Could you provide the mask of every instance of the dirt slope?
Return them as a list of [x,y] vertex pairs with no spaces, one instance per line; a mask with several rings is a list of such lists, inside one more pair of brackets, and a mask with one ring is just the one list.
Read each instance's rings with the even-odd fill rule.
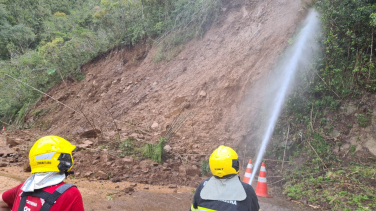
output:
[[[94,126],[102,131],[102,136],[89,140],[94,143],[89,150],[77,152],[76,170],[83,176],[95,177],[100,170],[113,177],[125,180],[155,184],[182,184],[196,186],[200,181],[199,163],[222,143],[236,148],[248,132],[253,110],[244,99],[254,83],[271,69],[295,32],[306,11],[302,8],[306,4],[300,0],[281,0],[247,1],[234,0],[223,5],[221,18],[214,24],[201,40],[194,40],[188,43],[183,51],[172,60],[156,63],[152,61],[157,52],[147,44],[132,48],[117,49],[83,66],[82,70],[87,76],[80,82],[69,79],[52,88],[48,94],[76,110],[76,112],[55,102],[51,99],[43,97],[27,118],[27,125],[33,128],[28,132],[39,136],[53,134],[63,136],[77,144],[83,143],[86,139],[80,138],[81,134]],[[123,140],[132,135],[141,142],[155,143],[163,134],[181,110],[183,115],[191,113],[184,125],[175,137],[167,144],[173,148],[169,153],[167,162],[163,167],[149,161],[143,163],[124,161],[115,155],[121,151],[111,153],[102,149],[114,141],[119,133]],[[88,119],[94,123],[89,124]],[[80,109],[86,117],[81,114]]]

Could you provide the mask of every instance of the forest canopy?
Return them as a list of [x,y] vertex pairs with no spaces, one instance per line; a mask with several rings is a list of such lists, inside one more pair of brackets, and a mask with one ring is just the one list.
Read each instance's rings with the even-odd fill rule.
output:
[[158,42],[162,43],[161,48],[169,48],[181,45],[193,38],[202,36],[207,28],[217,16],[221,4],[220,0],[84,0],[0,0],[0,119],[7,121],[11,119],[21,121],[30,106],[34,104],[41,94],[27,86],[27,84],[41,90],[45,91],[66,77],[72,76],[78,79],[83,78],[80,68],[84,64],[101,54],[117,46],[133,46],[142,41]]

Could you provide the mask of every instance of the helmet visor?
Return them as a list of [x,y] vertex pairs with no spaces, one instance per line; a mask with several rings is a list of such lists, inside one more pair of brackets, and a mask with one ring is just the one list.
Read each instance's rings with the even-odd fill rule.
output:
[[232,166],[236,171],[237,173],[239,170],[239,163],[238,159],[233,159],[232,162]]

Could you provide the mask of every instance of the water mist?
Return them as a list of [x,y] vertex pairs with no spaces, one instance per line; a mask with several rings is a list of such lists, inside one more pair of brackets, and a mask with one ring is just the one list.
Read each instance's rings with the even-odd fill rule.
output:
[[268,103],[269,107],[267,112],[268,114],[265,125],[260,149],[254,166],[254,170],[249,184],[251,184],[260,165],[269,140],[272,134],[285,99],[295,75],[298,69],[303,65],[308,64],[317,51],[317,41],[314,40],[320,32],[320,23],[319,14],[313,9],[309,11],[309,12],[305,20],[299,33],[290,47],[283,55],[284,59],[280,62],[275,70],[276,74],[269,82],[266,88],[276,91],[269,91],[268,96],[263,96],[268,99]]

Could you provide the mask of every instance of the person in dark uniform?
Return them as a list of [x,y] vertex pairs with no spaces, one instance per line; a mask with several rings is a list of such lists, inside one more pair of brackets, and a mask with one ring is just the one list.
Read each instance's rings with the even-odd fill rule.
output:
[[237,175],[239,171],[239,162],[237,153],[229,147],[221,145],[212,153],[209,159],[209,165],[213,176],[201,182],[197,188],[195,193],[190,211],[211,211],[215,210],[220,211],[259,211],[260,209],[258,202],[258,199],[253,188],[249,184],[241,182],[239,177]]

